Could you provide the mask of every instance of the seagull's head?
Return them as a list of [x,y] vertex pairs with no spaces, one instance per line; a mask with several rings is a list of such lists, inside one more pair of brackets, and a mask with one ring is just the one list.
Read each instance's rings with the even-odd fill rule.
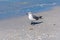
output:
[[28,13],[25,14],[27,15],[32,15],[32,12],[28,12]]

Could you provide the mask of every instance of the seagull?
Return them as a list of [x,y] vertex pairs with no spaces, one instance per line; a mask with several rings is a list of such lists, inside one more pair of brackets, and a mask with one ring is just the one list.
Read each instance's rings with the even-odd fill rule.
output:
[[42,16],[37,16],[32,14],[32,12],[28,12],[27,15],[28,15],[28,19],[31,20],[31,25],[33,22],[33,21],[37,20],[42,19]]

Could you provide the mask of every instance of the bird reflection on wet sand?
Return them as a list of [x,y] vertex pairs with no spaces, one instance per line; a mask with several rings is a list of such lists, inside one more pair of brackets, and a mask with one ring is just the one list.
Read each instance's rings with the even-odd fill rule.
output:
[[31,25],[34,25],[43,23],[43,21],[39,22],[31,22]]

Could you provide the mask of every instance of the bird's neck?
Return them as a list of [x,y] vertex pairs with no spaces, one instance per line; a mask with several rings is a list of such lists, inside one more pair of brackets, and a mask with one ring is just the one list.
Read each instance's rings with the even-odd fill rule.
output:
[[29,16],[32,16],[32,14],[29,14]]

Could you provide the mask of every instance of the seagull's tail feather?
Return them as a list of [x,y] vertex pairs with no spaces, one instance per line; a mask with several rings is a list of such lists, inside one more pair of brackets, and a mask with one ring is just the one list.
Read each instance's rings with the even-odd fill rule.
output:
[[42,19],[42,16],[39,16],[40,19]]

